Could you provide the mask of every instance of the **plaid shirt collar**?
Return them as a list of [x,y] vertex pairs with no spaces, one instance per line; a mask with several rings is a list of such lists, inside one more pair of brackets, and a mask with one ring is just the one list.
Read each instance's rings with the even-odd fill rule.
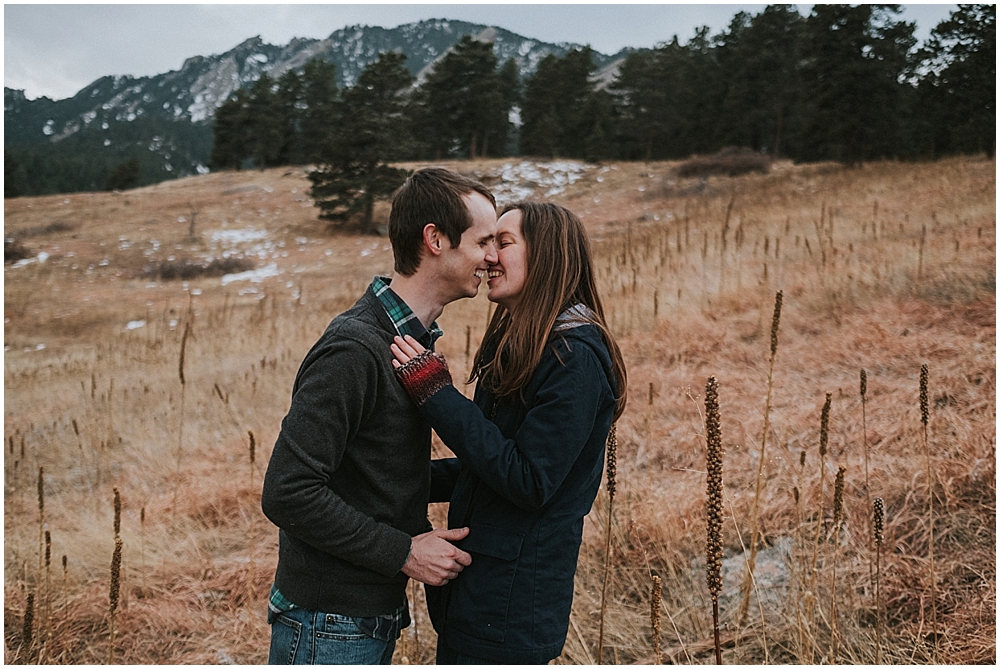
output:
[[400,336],[410,335],[428,349],[433,350],[435,342],[443,333],[436,321],[432,323],[429,330],[425,328],[409,307],[389,286],[391,279],[386,277],[376,276],[371,284],[370,288],[386,310]]

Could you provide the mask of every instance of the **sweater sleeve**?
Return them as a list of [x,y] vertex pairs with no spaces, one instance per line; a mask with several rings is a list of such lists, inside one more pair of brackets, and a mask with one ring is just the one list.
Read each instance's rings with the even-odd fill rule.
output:
[[546,355],[536,371],[532,383],[539,383],[533,403],[513,439],[506,439],[497,426],[484,417],[478,406],[450,385],[433,395],[422,407],[422,413],[444,442],[485,483],[510,502],[528,511],[537,510],[548,502],[566,478],[591,435],[602,400],[609,388],[604,370],[592,349],[581,342],[560,351],[561,363],[555,355]]
[[411,537],[402,531],[375,520],[346,503],[328,484],[340,464],[346,447],[374,405],[377,388],[377,364],[367,349],[355,342],[340,340],[332,343],[307,364],[299,376],[288,413],[284,419],[265,476],[261,502],[264,513],[273,523],[290,535],[336,557],[388,576],[396,574],[406,562],[411,544]]

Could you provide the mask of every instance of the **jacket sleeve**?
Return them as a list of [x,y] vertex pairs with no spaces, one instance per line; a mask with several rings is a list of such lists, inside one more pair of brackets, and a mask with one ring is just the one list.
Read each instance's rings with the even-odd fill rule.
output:
[[284,419],[265,474],[261,504],[266,516],[289,535],[334,556],[385,575],[394,575],[403,567],[409,553],[412,539],[406,533],[373,519],[345,502],[329,485],[332,476],[339,466],[346,447],[373,406],[377,382],[377,365],[372,355],[359,343],[341,340],[333,343],[309,361],[297,380],[289,411]]
[[539,384],[533,403],[513,439],[506,439],[497,426],[485,418],[478,406],[450,385],[435,393],[421,408],[422,413],[444,442],[481,480],[503,497],[522,509],[533,511],[545,505],[564,481],[591,435],[602,400],[609,390],[604,370],[592,348],[581,342],[574,342],[572,348],[561,347],[559,358],[547,352],[535,373],[531,384]]

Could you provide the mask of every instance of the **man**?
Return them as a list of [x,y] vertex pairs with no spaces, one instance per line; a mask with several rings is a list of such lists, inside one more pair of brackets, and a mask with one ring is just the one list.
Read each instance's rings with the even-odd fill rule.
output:
[[430,490],[430,430],[394,375],[390,345],[395,335],[409,334],[429,348],[441,333],[435,322],[448,302],[476,295],[490,263],[494,263],[495,200],[485,186],[447,170],[432,167],[415,172],[394,195],[389,225],[395,268],[393,280],[377,277],[354,307],[335,318],[304,359],[294,382],[290,410],[284,419],[265,476],[261,505],[266,516],[280,528],[278,564],[269,602],[268,620],[272,628],[269,662],[301,664],[389,664],[400,631],[410,623],[405,590],[409,577],[430,585],[443,585],[471,563],[471,557],[451,543],[467,536],[468,528],[432,531],[426,514]]

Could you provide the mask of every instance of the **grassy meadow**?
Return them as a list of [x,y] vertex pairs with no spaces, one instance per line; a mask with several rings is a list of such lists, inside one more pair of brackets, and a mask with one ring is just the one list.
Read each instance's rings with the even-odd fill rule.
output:
[[[628,366],[630,402],[617,428],[616,496],[602,489],[585,526],[569,637],[559,663],[682,663],[715,663],[712,600],[706,581],[706,381],[717,378],[723,464],[719,636],[723,663],[960,664],[996,661],[996,160],[972,157],[925,163],[776,165],[764,176],[680,178],[675,163],[541,163],[495,160],[445,164],[492,186],[502,203],[529,196],[561,203],[580,215],[592,235],[602,295]],[[267,657],[266,597],[277,558],[277,531],[259,512],[260,485],[300,361],[333,316],[353,304],[374,275],[393,269],[388,239],[326,230],[310,199],[304,170],[283,168],[258,172],[216,173],[128,191],[4,200],[5,237],[17,239],[27,257],[4,268],[4,663],[261,664]],[[483,293],[445,309],[440,347],[459,383],[484,332],[490,306]],[[435,640],[419,588],[410,586],[414,623],[397,645],[396,663],[433,663]],[[879,543],[873,539],[872,511],[877,497],[884,502]],[[754,534],[761,536],[750,581],[746,567]],[[444,504],[428,511],[436,527],[445,525]],[[661,601],[650,603],[654,574],[662,581]],[[778,290],[783,297],[777,329],[773,313]],[[610,565],[604,549],[610,517]]]

